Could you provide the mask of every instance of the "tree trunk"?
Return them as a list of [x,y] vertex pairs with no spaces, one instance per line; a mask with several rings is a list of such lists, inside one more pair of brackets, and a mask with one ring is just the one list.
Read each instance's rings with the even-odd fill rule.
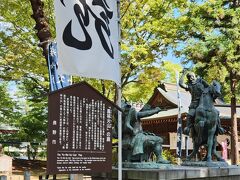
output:
[[35,20],[36,24],[35,28],[37,31],[37,37],[38,37],[40,41],[39,45],[43,50],[43,54],[47,62],[48,54],[48,42],[51,40],[52,36],[49,27],[49,23],[48,23],[44,14],[44,9],[43,11],[44,3],[40,0],[30,0],[33,12],[33,14],[31,17]]
[[236,90],[236,80],[233,72],[231,72],[230,75],[230,83],[232,96],[231,99],[231,156],[232,164],[237,165],[239,161],[238,144],[238,139],[237,126],[237,122],[236,105],[236,94],[235,96]]

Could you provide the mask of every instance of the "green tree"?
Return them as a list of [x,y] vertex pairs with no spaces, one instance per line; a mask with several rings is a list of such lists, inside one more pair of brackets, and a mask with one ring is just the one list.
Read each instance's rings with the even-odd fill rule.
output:
[[[3,40],[1,42],[0,67],[4,68],[0,75],[1,77],[8,80],[13,79],[18,80],[22,78],[29,78],[34,81],[38,81],[43,87],[47,88],[47,72],[46,63],[47,51],[46,46],[48,41],[55,37],[55,26],[53,12],[53,2],[50,0],[43,0],[18,1],[14,0],[10,1],[4,0],[1,3],[1,21],[5,26],[0,35]],[[174,46],[178,40],[179,34],[177,33],[178,21],[176,20],[174,12],[176,8],[181,9],[186,5],[185,0],[164,1],[160,0],[153,1],[147,0],[135,0],[129,1],[125,0],[121,2],[121,15],[122,57],[121,61],[122,73],[122,87],[124,91],[126,85],[132,82],[141,83],[139,77],[142,72],[148,73],[150,68],[161,62],[162,56],[166,54],[170,45]],[[113,85],[109,82],[101,81],[96,82],[93,80],[92,84],[96,85],[105,95],[116,93],[112,90]]]
[[137,83],[133,83],[127,84],[124,92],[123,93],[125,98],[130,101],[137,102],[142,101],[140,102],[146,103],[152,95],[155,88],[159,85],[160,81],[168,82],[171,83],[175,83],[176,81],[176,72],[181,72],[182,68],[179,64],[175,64],[169,61],[164,61],[159,67],[153,66],[146,68],[143,72],[139,73],[139,82]]
[[[16,127],[16,121],[20,119],[21,117],[20,109],[17,103],[11,96],[13,96],[14,95],[10,95],[8,91],[9,91],[9,84],[5,82],[1,81],[0,84],[0,95],[1,93],[0,100],[0,121],[2,126],[8,125],[9,126]],[[10,134],[6,134],[2,133],[4,134],[0,134],[0,140],[5,141],[7,141],[12,138]]]
[[[31,3],[30,1],[20,1],[10,0],[12,1],[2,0],[0,6],[1,15],[0,20],[0,70],[0,77],[7,81],[15,81],[22,91],[19,97],[19,105],[22,109],[19,118],[13,119],[15,126],[19,127],[19,132],[10,137],[13,140],[35,142],[40,143],[46,138],[47,126],[46,127],[47,119],[47,97],[46,95],[49,90],[48,74],[48,70],[46,62],[46,38],[42,37],[44,33],[49,37],[49,33],[46,32],[46,25],[48,28],[48,23],[43,19],[43,9],[35,10],[34,17],[38,16],[39,18],[37,23],[30,17],[33,13]],[[54,21],[50,19],[53,5],[51,1],[45,1],[46,3],[45,10],[50,24]],[[39,32],[34,30],[34,26],[38,30],[39,28]],[[40,3],[41,7],[43,6],[39,1],[35,3]],[[53,25],[49,27],[54,27]],[[43,52],[41,49],[42,46]]]
[[33,161],[36,157],[37,151],[41,144],[42,143],[46,140],[47,136],[47,103],[43,101],[36,104],[34,103],[28,103],[26,109],[27,110],[20,120],[17,122],[16,126],[17,126],[19,130],[17,134],[17,139],[22,142],[29,142],[33,144],[35,145],[33,145],[28,147],[28,153],[27,151],[28,159],[33,159]]
[[0,85],[0,95],[1,93],[0,100],[0,122],[3,124],[8,124],[13,125],[15,119],[17,119],[19,113],[17,103],[13,100],[8,92],[8,84],[5,82],[1,82]]
[[[238,163],[238,153],[237,144],[238,140],[237,131],[236,106],[237,100],[240,87],[239,88],[240,72],[240,43],[239,39],[240,35],[240,2],[235,0],[225,1],[227,0],[210,0],[206,1],[198,1],[190,3],[188,8],[180,18],[183,24],[181,30],[185,31],[186,45],[181,53],[185,56],[187,62],[192,61],[196,66],[197,72],[198,72],[209,80],[215,79],[219,80],[225,86],[224,89],[225,93],[231,95],[226,98],[231,101],[232,117],[232,126],[231,130],[232,136],[231,148],[232,152],[232,163],[234,164]],[[225,82],[229,85],[227,87]]]
[[19,92],[19,97],[24,99],[23,101],[22,114],[21,118],[16,122],[16,126],[17,126],[19,130],[16,137],[19,141],[33,143],[31,144],[35,144],[27,147],[28,151],[27,150],[28,158],[31,159],[35,159],[37,153],[38,147],[40,147],[41,143],[46,140],[47,136],[47,101],[47,94],[43,95],[45,91],[46,90],[38,86],[37,82],[32,82],[32,80],[26,79],[25,79],[19,88],[20,94]]
[[[160,64],[163,56],[167,54],[169,47],[175,46],[178,41],[178,38],[181,37],[177,32],[178,22],[176,18],[174,13],[176,9],[182,9],[185,5],[186,1],[169,1],[157,0],[153,1],[149,0],[135,0],[133,1],[122,1],[121,13],[121,35],[122,41],[121,45],[122,53],[121,51],[122,82],[122,87],[132,82],[141,82],[140,77],[143,73],[147,74],[149,71],[149,77],[154,70],[156,64]],[[151,82],[153,81],[149,79]],[[149,69],[154,68],[151,70]]]
[[1,26],[0,31],[0,69],[1,67],[0,76],[1,78],[7,80],[15,80],[17,81],[23,78],[35,78],[35,73],[39,76],[48,77],[44,75],[47,74],[46,62],[43,57],[39,47],[39,42],[37,38],[36,33],[33,29],[34,27],[34,22],[32,18],[30,18],[32,13],[31,7],[29,1],[14,1],[2,0],[0,6],[0,15],[1,13],[0,22]]

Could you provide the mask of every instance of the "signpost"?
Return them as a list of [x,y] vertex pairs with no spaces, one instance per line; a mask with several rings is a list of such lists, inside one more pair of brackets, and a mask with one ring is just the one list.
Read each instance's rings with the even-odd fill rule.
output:
[[48,144],[48,150],[47,173],[50,174],[59,174],[63,173],[71,174],[88,173],[107,172],[111,172],[112,168],[112,121],[114,104],[85,82],[83,82],[78,84],[72,85],[54,92],[49,95],[49,109]]

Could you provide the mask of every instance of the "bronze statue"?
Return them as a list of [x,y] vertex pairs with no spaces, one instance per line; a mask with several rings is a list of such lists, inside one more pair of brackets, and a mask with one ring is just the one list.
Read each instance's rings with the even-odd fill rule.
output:
[[219,133],[224,133],[225,130],[220,126],[220,121],[219,114],[218,110],[214,107],[214,103],[215,99],[221,95],[221,87],[219,83],[214,80],[211,85],[207,84],[204,80],[200,78],[196,78],[193,73],[187,73],[188,83],[186,84],[183,83],[183,78],[186,73],[184,71],[179,83],[180,86],[190,92],[192,96],[192,100],[189,108],[189,112],[187,116],[187,126],[184,130],[184,133],[188,135],[191,127],[192,132],[193,144],[193,152],[186,159],[189,160],[196,155],[201,145],[207,145],[207,156],[203,159],[209,162],[212,161],[212,154],[215,155],[218,161],[224,161],[216,152],[216,144],[217,146],[216,135]]
[[123,124],[122,128],[123,140],[123,161],[128,162],[141,162],[145,161],[145,162],[149,161],[150,154],[154,153],[155,154],[157,158],[156,162],[158,163],[162,163],[167,164],[170,162],[162,158],[162,147],[163,139],[160,137],[152,133],[146,132],[143,131],[140,119],[144,117],[147,117],[157,113],[161,110],[160,109],[159,107],[152,109],[147,105],[146,104],[144,110],[137,112],[135,108],[131,107],[130,103],[124,102],[122,104],[123,115],[122,113]]
[[[193,127],[196,110],[199,104],[199,101],[204,90],[204,89],[209,87],[209,85],[206,81],[201,78],[197,78],[193,72],[188,72],[188,74],[186,70],[184,70],[180,79],[179,82],[180,87],[181,87],[187,91],[189,91],[192,97],[191,99],[191,103],[189,107],[189,111],[187,115],[187,123],[185,128],[184,129],[183,133],[187,135],[189,135],[190,129]],[[218,120],[217,129],[217,133],[222,134],[226,131],[221,127],[220,118]],[[184,78],[187,73],[187,77],[188,81],[185,85],[184,80]]]

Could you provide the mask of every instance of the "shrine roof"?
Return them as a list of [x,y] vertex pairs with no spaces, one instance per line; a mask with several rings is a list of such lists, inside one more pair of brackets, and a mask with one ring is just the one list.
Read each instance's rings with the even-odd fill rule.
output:
[[5,134],[9,134],[17,132],[19,129],[13,126],[8,125],[4,124],[1,124],[0,127],[0,133]]
[[[163,83],[158,86],[160,87],[155,88],[154,92],[151,98],[149,99],[148,104],[149,104],[154,107],[158,106],[159,107],[163,109],[168,109],[177,108],[178,106],[177,88],[176,84],[168,83]],[[181,103],[183,104],[187,104],[189,105],[191,100],[191,96],[190,96],[189,92],[188,92],[181,88],[179,88],[181,99]]]
[[[157,114],[155,114],[151,116],[144,118],[140,119],[144,121],[147,120],[162,119],[172,118],[173,117],[177,117],[178,115],[178,108],[174,108],[174,109],[163,110],[161,111]],[[183,110],[182,108],[182,114],[186,113],[185,114],[187,113],[187,109],[185,109]]]
[[[231,119],[231,107],[230,106],[228,107],[223,107],[217,106],[215,107],[219,110],[220,114],[220,118],[223,119],[227,119],[225,120],[230,119]],[[237,118],[240,119],[240,108],[238,108],[240,107],[236,108]]]
[[[174,108],[174,109],[163,110],[158,113],[148,117],[140,119],[144,121],[158,119],[165,119],[174,117],[177,118],[178,114],[178,108]],[[218,109],[220,113],[220,118],[226,120],[230,120],[231,118],[231,108],[229,107],[216,107],[216,109]],[[188,107],[187,109],[186,106],[181,109],[181,114],[187,114],[188,110]],[[237,108],[237,118],[240,119],[240,108]]]

